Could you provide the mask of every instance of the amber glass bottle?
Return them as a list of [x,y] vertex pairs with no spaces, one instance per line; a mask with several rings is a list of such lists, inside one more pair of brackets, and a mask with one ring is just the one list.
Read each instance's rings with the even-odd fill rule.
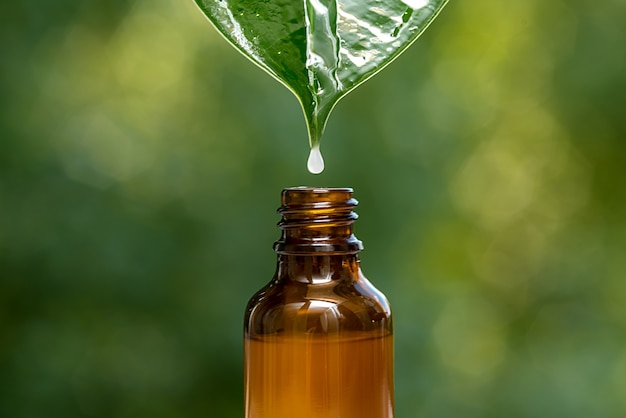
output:
[[247,306],[245,320],[245,418],[392,418],[394,414],[393,385],[393,345],[391,311],[386,298],[361,273],[358,254],[363,245],[353,234],[352,224],[358,217],[352,210],[357,203],[350,189],[289,188],[282,191],[281,221],[282,237],[273,245],[278,255],[277,271],[271,282],[254,295]]

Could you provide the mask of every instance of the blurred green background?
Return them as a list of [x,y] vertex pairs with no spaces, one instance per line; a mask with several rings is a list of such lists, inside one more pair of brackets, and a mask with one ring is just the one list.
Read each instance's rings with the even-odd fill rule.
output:
[[318,177],[305,172],[308,149],[304,119],[294,96],[225,43],[191,1],[142,0],[40,1],[4,3],[0,24],[0,416],[13,418],[126,417],[243,417],[241,320],[246,300],[273,275],[280,189],[291,186],[352,186],[361,203],[356,231],[367,247],[362,254],[364,272],[390,299],[396,311],[396,416],[403,418],[625,417],[626,411],[626,2],[615,0],[596,3],[579,0],[453,1],[417,43],[387,69],[343,100],[331,117],[322,145],[328,169]]

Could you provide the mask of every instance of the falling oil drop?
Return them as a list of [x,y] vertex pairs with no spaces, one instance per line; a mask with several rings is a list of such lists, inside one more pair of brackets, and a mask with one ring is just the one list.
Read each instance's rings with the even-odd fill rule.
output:
[[320,174],[324,169],[324,161],[322,155],[320,151],[319,146],[315,146],[311,149],[307,164],[308,171],[313,174]]

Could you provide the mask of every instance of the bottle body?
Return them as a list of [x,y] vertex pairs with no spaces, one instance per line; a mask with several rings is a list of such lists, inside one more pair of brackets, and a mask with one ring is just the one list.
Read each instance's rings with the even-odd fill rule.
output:
[[[331,216],[308,231],[298,231],[302,222],[291,230],[293,240],[285,236],[279,241],[277,270],[273,280],[250,299],[246,312],[244,338],[246,418],[393,418],[393,333],[390,307],[385,297],[362,274],[357,253],[361,246],[349,230],[339,225],[341,232],[337,238],[336,219]],[[312,250],[311,243],[334,245],[321,251]],[[353,239],[352,244],[342,247],[341,241]],[[299,194],[309,190],[296,189]]]

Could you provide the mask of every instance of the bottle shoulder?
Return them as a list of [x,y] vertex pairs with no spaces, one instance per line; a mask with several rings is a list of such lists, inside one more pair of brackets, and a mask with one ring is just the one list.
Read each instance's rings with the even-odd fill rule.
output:
[[352,331],[367,332],[391,332],[391,309],[386,297],[371,284],[364,276],[360,275],[358,280],[344,280],[319,284],[284,281],[275,279],[253,296],[248,303],[245,320],[246,330],[249,334],[294,333],[321,334]]

